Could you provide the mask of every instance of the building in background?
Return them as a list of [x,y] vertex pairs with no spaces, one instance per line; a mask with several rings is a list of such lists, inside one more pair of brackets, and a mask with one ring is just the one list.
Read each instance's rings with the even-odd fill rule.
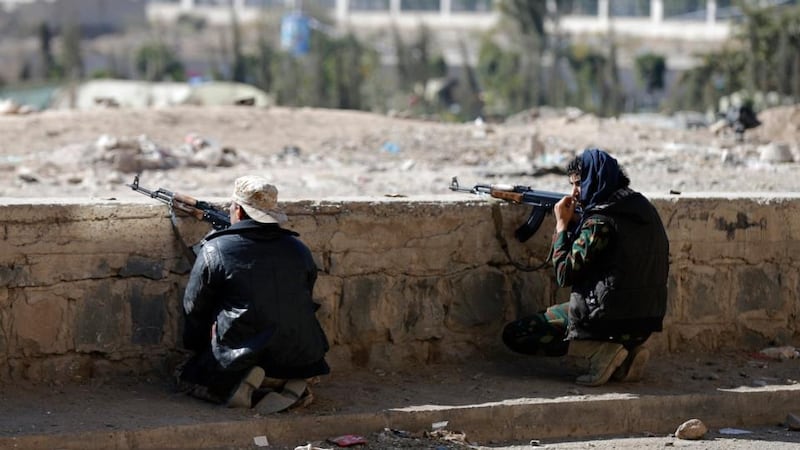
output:
[[[148,17],[153,21],[174,20],[182,14],[195,14],[206,18],[210,24],[223,24],[229,22],[231,3],[242,21],[253,20],[265,11],[314,7],[327,10],[338,25],[356,28],[377,28],[391,25],[404,26],[416,26],[422,23],[434,29],[486,29],[496,24],[500,14],[494,6],[494,0],[315,0],[181,0],[151,0],[148,5]],[[558,12],[561,30],[572,33],[602,33],[613,27],[616,34],[669,39],[695,39],[719,41],[727,37],[730,29],[728,20],[735,9],[731,0],[545,0],[551,12]],[[797,3],[793,1],[769,0],[761,3]]]
[[0,0],[0,22],[22,30],[34,28],[44,23],[52,29],[59,29],[66,26],[80,26],[85,36],[111,31],[116,31],[131,26],[144,24],[147,20],[147,0]]

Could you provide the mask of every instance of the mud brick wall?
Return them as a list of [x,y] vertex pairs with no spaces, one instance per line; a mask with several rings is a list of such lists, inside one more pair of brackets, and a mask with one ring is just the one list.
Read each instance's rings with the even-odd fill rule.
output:
[[[505,353],[499,337],[504,322],[566,299],[569,291],[555,287],[550,268],[533,272],[517,271],[503,251],[504,242],[514,261],[530,266],[539,264],[548,255],[553,219],[549,217],[538,234],[524,244],[514,241],[513,230],[528,217],[529,207],[477,200],[442,198],[337,199],[286,203],[291,228],[310,246],[320,270],[315,296],[321,306],[318,315],[332,343],[330,360],[334,368],[386,368],[436,361],[456,361]],[[0,380],[21,379],[63,382],[120,373],[168,372],[180,356],[181,298],[190,266],[172,226],[166,206],[149,202],[0,199],[0,354]],[[732,347],[756,348],[774,343],[800,344],[798,252],[800,248],[800,196],[786,194],[767,197],[685,196],[653,198],[667,227],[671,242],[670,299],[665,331],[652,339],[657,351],[709,350]],[[184,242],[195,243],[208,230],[206,223],[180,218],[176,226]]]

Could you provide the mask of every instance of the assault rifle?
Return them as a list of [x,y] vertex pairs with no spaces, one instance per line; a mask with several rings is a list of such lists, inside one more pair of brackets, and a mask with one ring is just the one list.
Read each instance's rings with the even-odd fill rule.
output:
[[139,186],[139,176],[136,175],[132,184],[126,184],[135,191],[143,194],[167,204],[170,208],[171,213],[175,210],[183,212],[194,217],[199,220],[209,222],[215,230],[222,230],[230,227],[230,219],[228,213],[216,208],[208,202],[198,200],[189,196],[172,192],[162,188],[151,190]]
[[[476,194],[487,194],[492,197],[520,204],[531,205],[533,208],[526,222],[515,230],[515,237],[520,242],[525,242],[537,232],[547,214],[553,212],[554,205],[568,194],[534,190],[528,186],[500,184],[477,184],[470,188],[464,188],[460,187],[457,177],[453,177],[450,184],[450,189],[454,191],[465,192]],[[580,214],[580,210],[576,211]]]

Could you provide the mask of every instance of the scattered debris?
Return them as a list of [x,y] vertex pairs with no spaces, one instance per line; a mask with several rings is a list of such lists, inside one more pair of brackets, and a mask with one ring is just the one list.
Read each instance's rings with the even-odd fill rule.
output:
[[769,358],[779,360],[783,360],[792,359],[800,357],[800,351],[792,346],[781,346],[779,347],[771,347],[760,350],[758,354]]
[[772,142],[758,147],[759,157],[759,161],[770,163],[789,163],[794,162],[794,157],[788,144],[782,143]]
[[437,430],[425,433],[426,436],[435,439],[450,442],[454,442],[458,443],[467,444],[466,438],[466,434],[463,432],[450,431],[445,429],[437,429]]
[[399,145],[393,142],[387,141],[382,145],[381,149],[386,152],[393,154],[396,154],[400,152],[400,148]]
[[723,428],[719,430],[719,433],[725,435],[736,435],[751,434],[752,432],[747,430],[732,428]]
[[439,422],[433,422],[431,426],[432,430],[438,430],[443,429],[447,426],[449,422],[447,421],[441,421]]
[[350,447],[350,446],[366,444],[367,440],[362,436],[350,434],[327,439],[328,442],[335,444],[340,447]]

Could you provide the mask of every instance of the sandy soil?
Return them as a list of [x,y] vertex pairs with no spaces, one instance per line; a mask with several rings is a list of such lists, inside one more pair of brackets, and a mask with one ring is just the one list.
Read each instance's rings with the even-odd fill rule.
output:
[[[340,196],[362,196],[452,194],[448,187],[451,177],[458,176],[463,184],[498,182],[528,185],[536,189],[564,192],[569,188],[560,170],[576,152],[590,145],[609,149],[628,170],[634,188],[647,193],[698,192],[797,191],[794,175],[800,163],[800,107],[780,107],[760,113],[763,126],[747,132],[744,143],[737,143],[731,134],[714,135],[707,128],[686,129],[673,119],[651,116],[601,119],[588,115],[576,116],[549,111],[521,114],[503,124],[447,124],[349,111],[305,109],[229,107],[208,108],[186,107],[152,110],[103,109],[83,112],[53,111],[23,115],[0,116],[0,197],[71,197],[124,198],[137,195],[125,186],[137,172],[146,187],[161,187],[199,197],[227,197],[233,179],[245,173],[259,173],[277,184],[282,199],[317,199]],[[789,162],[774,162],[776,153]]]

